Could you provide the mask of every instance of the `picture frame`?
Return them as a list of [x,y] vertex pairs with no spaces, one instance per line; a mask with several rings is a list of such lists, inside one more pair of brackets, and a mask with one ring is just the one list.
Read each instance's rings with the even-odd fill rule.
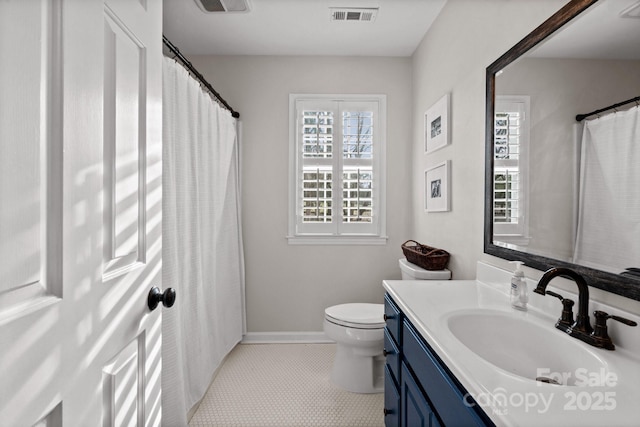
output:
[[450,197],[450,185],[451,161],[447,160],[425,170],[424,177],[424,186],[425,212],[445,212],[451,210]]
[[424,127],[425,149],[425,154],[435,151],[442,148],[451,143],[449,134],[450,114],[450,95],[448,92],[425,112]]

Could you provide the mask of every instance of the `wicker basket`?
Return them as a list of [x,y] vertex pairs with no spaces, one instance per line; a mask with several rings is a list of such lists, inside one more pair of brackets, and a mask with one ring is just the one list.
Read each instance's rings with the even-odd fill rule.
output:
[[445,269],[449,261],[450,255],[447,251],[420,244],[413,240],[409,240],[401,245],[404,255],[409,262],[419,266],[427,270],[441,270]]

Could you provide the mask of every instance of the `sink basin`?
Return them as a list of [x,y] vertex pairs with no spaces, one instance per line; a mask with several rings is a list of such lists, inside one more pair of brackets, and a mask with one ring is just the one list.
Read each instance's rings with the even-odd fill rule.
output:
[[526,379],[566,386],[579,386],[589,385],[589,381],[602,381],[609,373],[607,364],[584,344],[554,328],[554,322],[543,326],[508,312],[485,310],[476,310],[455,313],[448,317],[447,324],[454,336],[468,348],[486,361],[503,370]]

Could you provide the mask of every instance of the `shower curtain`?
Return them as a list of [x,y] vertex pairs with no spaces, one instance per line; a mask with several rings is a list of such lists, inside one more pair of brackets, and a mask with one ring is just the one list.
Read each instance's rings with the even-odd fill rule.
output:
[[627,111],[615,112],[599,118],[585,121],[583,129],[578,217],[574,262],[591,267],[611,272],[618,273],[630,267],[640,267],[640,108],[636,106]]
[[240,217],[239,172],[239,151],[236,122],[228,111],[220,108],[180,64],[165,57],[163,70],[163,286],[176,288],[177,298],[174,308],[163,310],[162,381],[163,426],[187,425],[187,412],[204,396],[215,371],[225,356],[242,339],[244,316],[244,272]]

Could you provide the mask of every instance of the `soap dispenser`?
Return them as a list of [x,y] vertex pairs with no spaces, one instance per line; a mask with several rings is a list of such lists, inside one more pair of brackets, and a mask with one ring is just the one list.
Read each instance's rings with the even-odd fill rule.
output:
[[516,267],[514,273],[511,279],[510,302],[512,307],[521,310],[527,310],[528,295],[527,294],[527,285],[524,277],[524,273],[521,269],[522,261],[513,261],[509,263],[516,264]]

